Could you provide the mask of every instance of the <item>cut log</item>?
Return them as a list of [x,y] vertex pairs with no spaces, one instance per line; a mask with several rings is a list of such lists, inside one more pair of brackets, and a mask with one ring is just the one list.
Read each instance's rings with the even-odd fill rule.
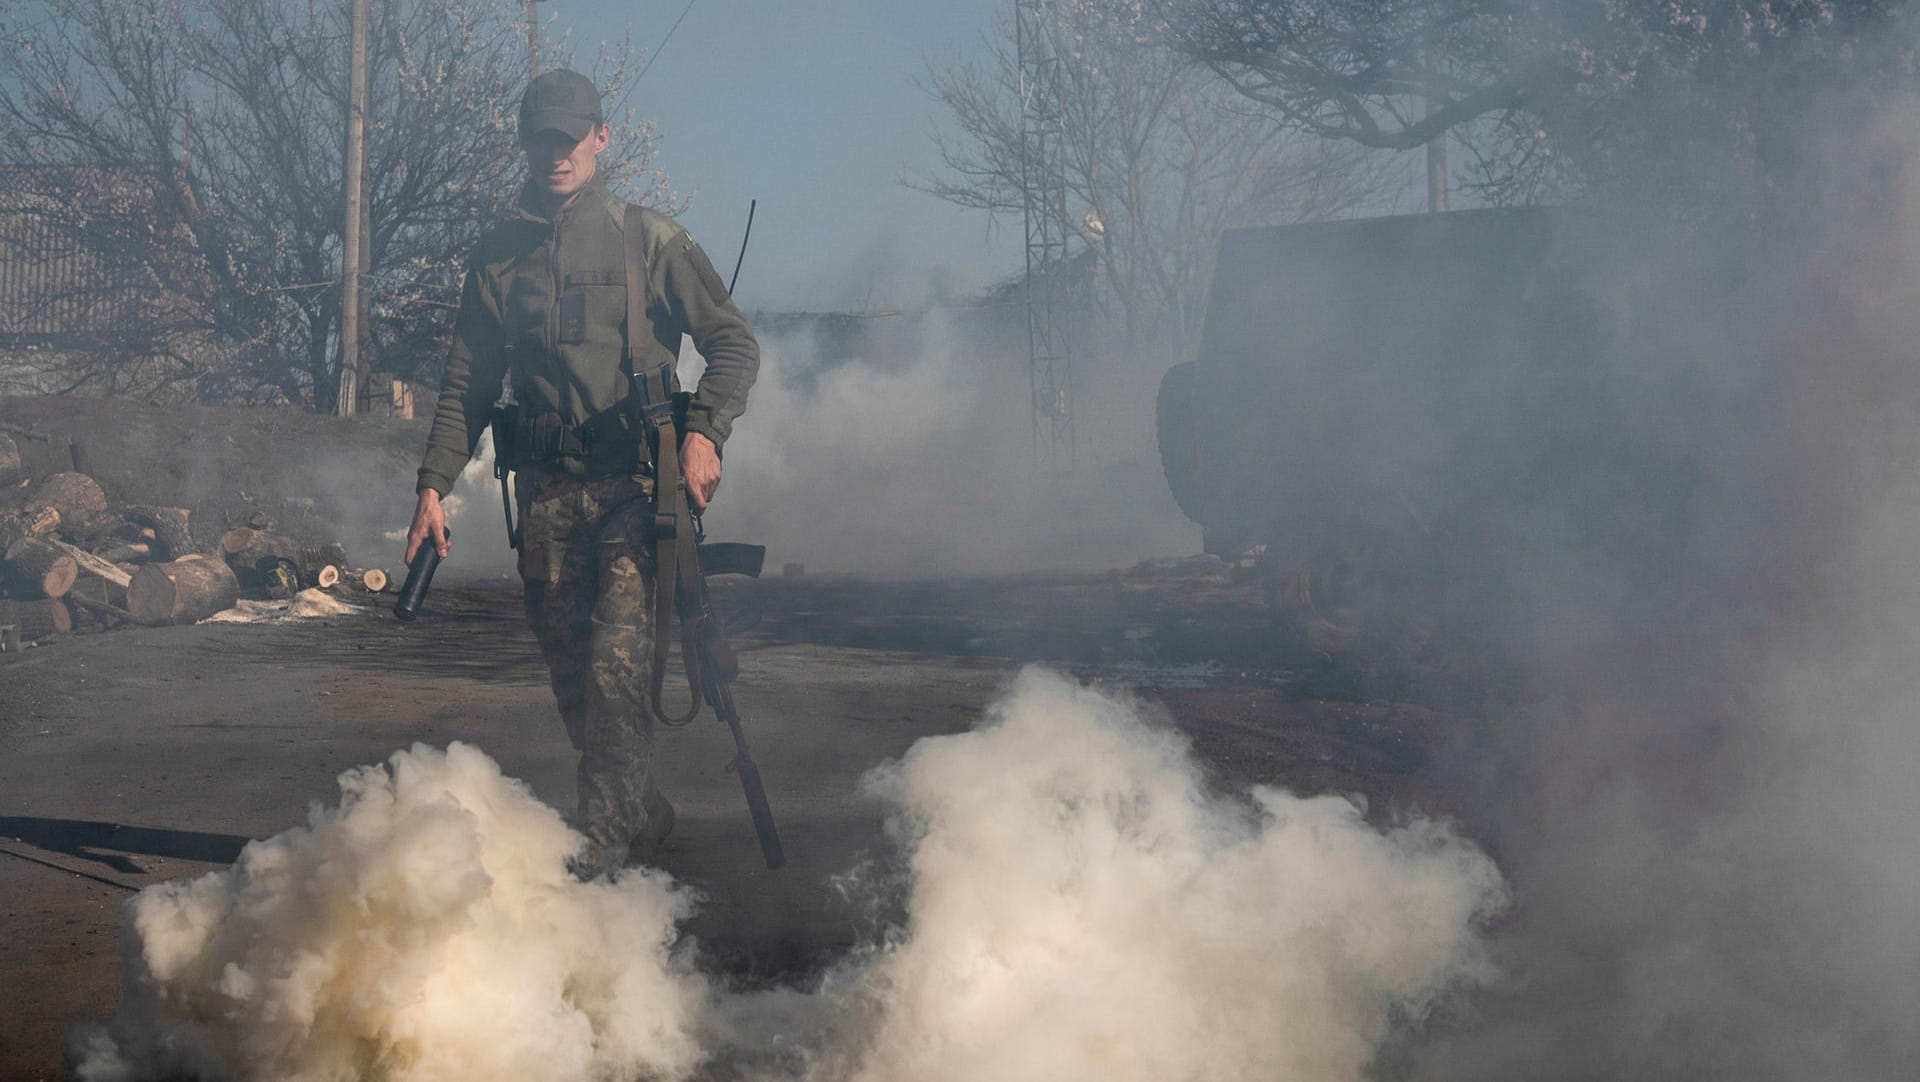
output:
[[37,538],[23,538],[10,545],[5,552],[6,576],[10,591],[23,598],[60,598],[70,590],[79,574],[79,565],[73,558],[51,543]]
[[134,574],[127,590],[127,609],[138,622],[152,625],[191,624],[233,606],[239,598],[239,583],[233,572],[223,561],[208,557],[190,556],[173,562],[146,564]]
[[71,605],[104,605],[124,610],[126,602],[126,587],[109,581],[92,574],[84,572],[63,598]]
[[11,542],[25,536],[44,537],[52,534],[58,529],[60,522],[58,511],[44,507],[17,507],[12,510],[0,514],[0,538]]
[[63,600],[55,599],[0,601],[0,625],[13,625],[18,628],[21,639],[25,641],[39,641],[57,634],[71,634],[73,626],[72,613]]
[[60,528],[71,531],[84,530],[96,517],[106,512],[106,498],[98,483],[84,473],[55,473],[34,486],[27,495],[26,508],[48,508],[58,513]]
[[118,605],[73,593],[63,598],[76,618],[84,614],[93,617],[92,623],[101,629],[109,628],[115,623],[132,622],[132,614]]
[[147,560],[151,558],[153,546],[146,542],[137,542],[117,546],[98,553],[102,559],[112,562],[121,563]]
[[339,567],[345,567],[350,565],[344,547],[339,541],[325,544],[303,547],[302,562],[306,567],[318,568],[329,564]]
[[297,582],[301,546],[291,539],[246,527],[227,530],[220,539],[218,547],[222,557],[238,576],[242,586],[249,591],[266,590],[270,593],[279,586],[280,567],[292,567]]
[[189,530],[189,511],[185,508],[136,506],[127,508],[123,513],[129,520],[143,525],[142,535],[158,543],[154,557],[164,560],[175,560],[197,551]]
[[342,576],[341,569],[337,566],[332,564],[322,565],[314,577],[315,584],[319,589],[328,590],[339,584]]
[[12,438],[4,434],[0,434],[0,485],[10,484],[20,478],[23,471],[18,446]]
[[371,568],[360,573],[360,584],[367,591],[373,593],[380,593],[384,592],[389,582],[389,577],[383,569]]
[[[298,568],[303,584],[328,588],[338,581],[339,572],[349,564],[344,548],[339,542],[320,545],[302,547]],[[330,567],[333,571],[333,582],[323,582],[322,578]]]
[[131,572],[75,546],[49,538],[48,543],[53,545],[73,558],[78,564],[81,570],[123,588],[128,586],[132,577]]
[[230,565],[256,568],[263,560],[278,559],[299,564],[303,547],[297,541],[276,534],[247,527],[239,527],[227,531],[220,539],[219,548],[222,555]]

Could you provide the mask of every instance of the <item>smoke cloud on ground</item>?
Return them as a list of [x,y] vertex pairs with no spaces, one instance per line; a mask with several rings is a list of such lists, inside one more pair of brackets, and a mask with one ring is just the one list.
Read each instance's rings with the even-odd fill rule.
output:
[[474,747],[415,748],[343,776],[340,806],[314,809],[306,826],[250,846],[232,870],[144,891],[126,911],[126,998],[115,1022],[74,1036],[83,1079],[161,1078],[494,1079],[686,1078],[705,1068],[765,1079],[1360,1079],[1383,1041],[1423,1019],[1449,992],[1487,979],[1478,928],[1503,902],[1493,864],[1444,824],[1419,819],[1379,832],[1350,801],[1260,789],[1239,798],[1210,794],[1179,736],[1145,722],[1136,706],[1041,672],[1025,673],[975,732],[924,741],[868,783],[894,810],[911,877],[905,922],[885,941],[845,961],[816,988],[734,993],[698,971],[675,930],[693,899],[658,872],[578,884],[563,864],[580,839]]
[[313,809],[307,825],[250,845],[230,870],[148,889],[129,902],[123,925],[125,980],[120,1016],[110,1028],[80,1031],[72,1038],[82,1079],[197,1078],[585,1079],[639,1075],[683,1077],[701,1057],[694,1032],[705,986],[671,951],[675,922],[688,913],[690,898],[663,877],[649,874],[583,884],[569,876],[564,861],[581,843],[561,819],[474,747],[457,744],[442,752],[420,746],[342,776],[339,806]]

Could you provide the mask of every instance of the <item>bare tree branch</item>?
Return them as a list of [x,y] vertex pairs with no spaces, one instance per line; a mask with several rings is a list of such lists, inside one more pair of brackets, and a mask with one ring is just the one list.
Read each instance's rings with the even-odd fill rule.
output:
[[[0,28],[14,49],[0,87],[0,165],[53,167],[137,179],[144,198],[102,207],[88,185],[74,185],[62,226],[76,235],[146,228],[154,243],[129,251],[144,262],[144,278],[191,317],[136,356],[64,357],[65,364],[122,365],[151,393],[218,399],[273,397],[328,412],[338,385],[337,280],[345,230],[342,140],[347,96],[345,6],[313,0],[46,0],[33,24]],[[518,8],[485,0],[374,0],[368,133],[372,359],[376,366],[412,376],[433,370],[463,260],[478,234],[511,204],[522,176],[513,125],[526,71]],[[639,201],[674,209],[674,196],[655,165],[652,125],[631,116],[615,119],[615,149],[602,161],[610,181]],[[634,68],[630,46],[613,46],[596,61],[604,92],[618,95]],[[69,383],[89,390],[130,385],[126,379],[77,375]],[[200,365],[154,366],[167,356],[205,358]]]
[[[1083,244],[1099,267],[1099,301],[1117,310],[1126,338],[1136,346],[1185,349],[1196,335],[1216,236],[1230,226],[1318,219],[1352,213],[1382,192],[1382,159],[1350,144],[1307,139],[1246,105],[1231,85],[1205,67],[1151,40],[1137,6],[1105,0],[1069,0],[1052,8],[1040,44],[1054,56],[1069,211],[1060,227]],[[930,66],[921,84],[948,111],[958,136],[935,139],[945,167],[939,175],[911,178],[909,184],[956,204],[995,213],[1019,213],[1025,205],[1023,159],[1037,155],[1022,124],[1020,70],[1011,22],[1003,20],[979,63]]]

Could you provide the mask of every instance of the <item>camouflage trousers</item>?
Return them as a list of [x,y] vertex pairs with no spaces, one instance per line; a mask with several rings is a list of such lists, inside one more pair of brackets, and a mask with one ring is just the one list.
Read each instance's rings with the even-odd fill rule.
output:
[[526,613],[550,670],[551,684],[569,737],[578,754],[576,827],[590,840],[585,863],[611,871],[627,859],[630,842],[640,857],[670,829],[673,812],[653,778],[654,724],[647,697],[653,642],[654,553],[651,525],[651,478],[624,476],[596,479],[526,468],[516,473],[516,497],[523,536],[518,568],[524,584]]

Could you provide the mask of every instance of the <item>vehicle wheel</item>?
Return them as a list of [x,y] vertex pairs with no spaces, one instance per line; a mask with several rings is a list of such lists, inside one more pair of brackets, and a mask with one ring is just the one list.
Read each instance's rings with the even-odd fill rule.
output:
[[1201,522],[1199,466],[1197,444],[1198,432],[1193,397],[1198,369],[1198,362],[1183,362],[1168,369],[1159,386],[1156,403],[1156,430],[1159,453],[1170,490],[1182,512],[1195,522]]

